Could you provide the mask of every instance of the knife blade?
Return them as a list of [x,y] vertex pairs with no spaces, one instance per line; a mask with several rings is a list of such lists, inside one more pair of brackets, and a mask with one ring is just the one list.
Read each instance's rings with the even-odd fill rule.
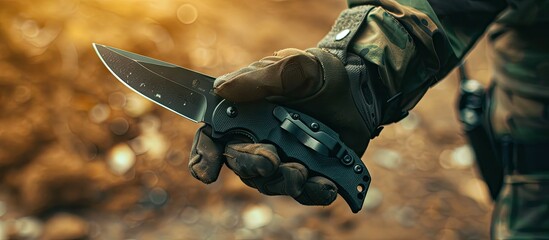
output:
[[222,99],[213,92],[213,82],[215,78],[169,63],[111,47],[94,43],[93,47],[101,60],[107,68],[118,80],[131,89],[146,98],[169,110],[194,122],[204,122],[212,127],[212,137],[221,141],[228,141],[236,136],[244,137],[254,142],[274,144],[282,160],[299,162],[307,167],[312,176],[318,175],[329,179],[335,183],[338,188],[338,194],[343,197],[354,214],[361,210],[371,179],[368,170],[356,153],[343,143],[336,132],[321,122],[307,115],[292,109],[265,101],[261,101],[250,103],[235,103]]

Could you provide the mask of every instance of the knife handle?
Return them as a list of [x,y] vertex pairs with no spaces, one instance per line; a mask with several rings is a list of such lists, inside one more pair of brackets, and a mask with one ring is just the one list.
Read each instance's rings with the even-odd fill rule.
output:
[[371,179],[368,170],[356,153],[341,141],[338,134],[327,126],[311,117],[294,110],[267,102],[244,103],[238,104],[223,100],[216,107],[213,113],[211,124],[213,129],[212,138],[222,139],[235,135],[248,138],[256,143],[267,143],[275,145],[282,160],[293,161],[300,163],[307,167],[312,176],[322,176],[334,182],[338,188],[338,194],[342,196],[354,213],[361,210]]

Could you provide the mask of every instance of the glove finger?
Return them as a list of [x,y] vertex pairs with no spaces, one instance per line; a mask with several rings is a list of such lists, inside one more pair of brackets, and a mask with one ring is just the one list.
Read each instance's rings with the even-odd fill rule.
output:
[[205,125],[196,132],[190,154],[189,169],[193,177],[207,184],[216,181],[224,162],[223,151],[223,145],[216,142],[210,137],[211,133],[211,127]]
[[273,56],[265,58],[235,72],[227,74],[216,79],[214,83],[215,93],[233,102],[244,102],[260,100],[269,97],[275,96],[292,99],[304,98],[313,94],[320,89],[322,82],[321,66],[313,55],[304,51],[293,49],[286,49],[278,52]]
[[263,144],[255,143],[253,144],[243,143],[237,144],[230,144],[226,146],[224,154],[227,160],[228,167],[233,170],[236,174],[242,178],[266,177],[271,175],[276,172],[280,164],[280,160],[276,152],[276,147],[270,144]]
[[293,197],[300,196],[302,193],[303,187],[307,179],[308,172],[306,168],[302,165],[298,163],[285,163],[281,164],[276,173],[269,177],[259,177],[247,179],[242,179],[247,185],[253,187],[257,189],[262,193],[269,195],[288,195]]
[[304,205],[321,205],[325,206],[330,204],[336,199],[337,195],[337,186],[331,181],[323,177],[317,176],[308,179],[305,183],[302,191],[300,195],[294,198],[300,203]]

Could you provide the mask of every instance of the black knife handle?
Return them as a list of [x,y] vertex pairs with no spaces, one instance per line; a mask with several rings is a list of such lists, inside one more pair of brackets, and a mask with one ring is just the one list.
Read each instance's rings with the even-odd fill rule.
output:
[[221,139],[234,134],[246,137],[257,143],[267,143],[275,145],[282,160],[288,160],[298,162],[306,166],[312,176],[322,176],[329,179],[337,185],[339,193],[351,208],[352,212],[357,213],[361,209],[371,180],[368,170],[356,153],[348,147],[340,140],[339,135],[327,126],[311,117],[297,111],[264,101],[253,103],[237,104],[224,100],[215,107],[211,123],[213,130],[212,137]]

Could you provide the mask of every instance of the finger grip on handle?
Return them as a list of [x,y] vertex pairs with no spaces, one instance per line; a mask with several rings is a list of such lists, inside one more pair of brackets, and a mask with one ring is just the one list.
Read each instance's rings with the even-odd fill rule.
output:
[[303,126],[299,126],[299,125],[285,118],[280,126],[280,127],[295,136],[301,143],[315,151],[325,155],[328,155],[330,150],[327,146],[320,142],[316,139],[303,130]]

